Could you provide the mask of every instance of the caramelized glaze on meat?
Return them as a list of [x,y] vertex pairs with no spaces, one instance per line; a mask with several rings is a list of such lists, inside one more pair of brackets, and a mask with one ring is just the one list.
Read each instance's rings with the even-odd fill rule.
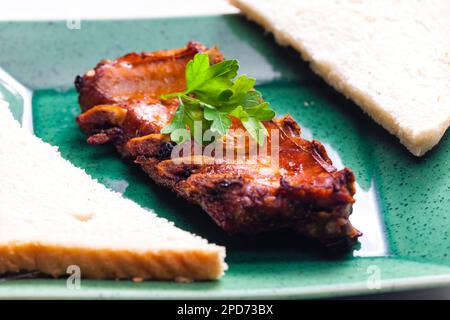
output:
[[[190,42],[186,48],[138,54],[132,53],[113,61],[103,61],[83,76],[76,79],[76,87],[79,93],[79,102],[84,112],[77,117],[78,125],[88,136],[89,144],[113,143],[124,158],[130,159],[139,164],[148,175],[159,184],[168,187],[187,200],[199,205],[226,231],[232,234],[253,234],[276,229],[292,229],[303,235],[316,239],[328,245],[353,243],[360,235],[348,219],[352,209],[355,179],[353,174],[347,167],[337,172],[320,141],[309,141],[302,138],[300,128],[293,118],[288,115],[264,123],[270,134],[272,129],[278,130],[279,158],[276,166],[267,156],[261,155],[249,162],[248,149],[244,153],[244,161],[218,161],[202,155],[194,155],[187,159],[170,157],[175,144],[167,136],[159,133],[169,122],[178,106],[177,99],[159,100],[161,94],[182,91],[185,87],[184,73],[186,64],[198,52],[208,53],[213,64],[224,58],[216,48],[209,49],[196,42]],[[242,126],[235,118],[231,129],[238,129]],[[267,149],[270,150],[274,136],[268,136]],[[195,147],[190,141],[189,149]]]
[[113,104],[122,102],[145,101],[149,99],[156,98],[163,94],[182,91],[185,87],[185,69],[187,62],[191,60],[196,53],[208,53],[213,63],[221,61],[223,57],[216,48],[208,49],[198,42],[192,41],[184,48],[153,52],[131,53],[112,61],[108,60],[101,61],[95,68],[86,72],[82,77],[78,76],[75,81],[75,86],[79,93],[79,102],[82,110],[86,110],[94,106],[104,104]]

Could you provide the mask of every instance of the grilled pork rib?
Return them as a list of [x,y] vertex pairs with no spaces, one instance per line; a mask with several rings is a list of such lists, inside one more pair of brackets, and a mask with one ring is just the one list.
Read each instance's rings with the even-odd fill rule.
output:
[[[122,156],[138,163],[149,176],[159,184],[168,187],[187,200],[200,206],[226,231],[232,234],[253,234],[271,230],[288,228],[308,237],[316,239],[327,245],[352,244],[362,234],[353,227],[348,219],[352,209],[355,179],[353,173],[347,168],[336,170],[321,143],[315,140],[308,141],[300,137],[300,127],[289,115],[263,123],[269,131],[276,129],[279,134],[279,160],[276,166],[261,154],[254,162],[214,161],[204,155],[194,161],[181,161],[170,157],[175,144],[167,136],[159,133],[170,121],[178,106],[177,99],[162,100],[158,98],[163,94],[185,90],[185,68],[187,63],[197,53],[208,53],[213,64],[224,59],[216,48],[209,49],[196,42],[189,42],[186,48],[138,54],[132,53],[113,61],[103,61],[93,69],[76,78],[75,84],[79,94],[79,100],[83,113],[76,118],[82,131],[88,135],[88,143],[95,144],[113,143]],[[242,126],[235,118],[231,129],[238,129]],[[267,143],[269,147],[273,138],[270,134]]]

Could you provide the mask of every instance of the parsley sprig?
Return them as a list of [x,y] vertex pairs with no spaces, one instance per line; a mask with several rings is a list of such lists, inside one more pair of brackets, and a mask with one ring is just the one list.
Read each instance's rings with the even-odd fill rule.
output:
[[[230,115],[239,119],[252,138],[262,145],[268,133],[262,121],[272,120],[276,113],[270,108],[268,103],[262,101],[261,93],[254,89],[255,79],[242,75],[238,76],[239,65],[237,60],[227,60],[211,65],[207,54],[196,54],[186,67],[186,91],[164,95],[160,98],[166,99],[178,97],[180,104],[170,123],[162,130],[162,134],[170,134],[173,141],[180,144],[186,140],[186,136],[177,134],[178,129],[184,129],[189,128],[191,135],[195,138],[202,134],[209,129],[220,136],[225,135],[232,123]],[[199,120],[202,124],[202,133],[197,132],[199,127],[193,124]]]

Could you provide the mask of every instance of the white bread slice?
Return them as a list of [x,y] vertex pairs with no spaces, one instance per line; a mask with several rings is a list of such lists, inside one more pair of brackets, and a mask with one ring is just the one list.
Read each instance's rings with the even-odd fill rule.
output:
[[111,279],[128,278],[177,280],[207,280],[219,278],[226,269],[224,247],[208,244],[206,240],[177,228],[170,222],[156,216],[154,212],[145,210],[135,203],[108,189],[93,179],[83,171],[62,158],[56,148],[44,142],[21,128],[18,122],[14,120],[5,102],[0,101],[0,273],[28,270],[38,270],[53,276],[63,276],[70,265],[80,266],[82,278],[107,278]]
[[282,45],[289,45],[299,51],[304,59],[310,62],[312,69],[336,89],[355,102],[377,122],[394,135],[416,156],[421,156],[438,143],[450,124],[450,0],[378,0],[229,0],[236,6],[250,19],[255,21],[274,34],[277,41]]

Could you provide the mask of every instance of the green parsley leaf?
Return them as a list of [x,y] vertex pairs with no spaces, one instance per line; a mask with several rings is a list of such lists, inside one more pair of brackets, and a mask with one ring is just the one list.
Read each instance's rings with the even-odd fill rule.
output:
[[186,65],[186,84],[187,88],[185,93],[200,93],[212,95],[217,94],[217,93],[226,89],[232,85],[231,79],[237,76],[237,71],[239,68],[237,60],[226,60],[210,66],[209,63],[209,56],[206,54],[196,54],[192,60]]
[[170,134],[171,140],[172,140],[178,144],[182,143],[186,140],[185,135],[181,134],[176,134],[178,133],[182,133],[181,130],[185,130],[186,132],[185,110],[185,106],[181,99],[179,99],[180,101],[179,107],[177,109],[171,121],[166,127],[162,129],[161,133],[164,134]]
[[271,109],[269,108],[269,104],[265,102],[255,106],[246,109],[247,113],[251,116],[256,118],[257,120],[262,121],[266,121],[270,120],[275,116],[275,112]]
[[259,145],[263,145],[265,141],[265,138],[268,134],[267,130],[262,122],[263,121],[270,120],[275,116],[274,110],[268,109],[268,103],[263,103],[258,106],[246,109],[244,109],[241,105],[231,112],[231,115],[241,120],[241,122],[246,129],[249,133],[252,138],[256,140]]
[[[239,66],[237,60],[227,60],[211,65],[207,54],[196,54],[186,67],[186,90],[182,92],[169,94],[161,96],[162,100],[178,96],[180,105],[170,123],[161,132],[165,134],[171,134],[171,139],[178,143],[186,140],[172,135],[179,129],[189,128],[190,133],[196,141],[201,140],[201,134],[208,129],[221,135],[225,135],[229,129],[232,123],[230,116],[239,119],[250,135],[260,144],[264,143],[265,138],[268,134],[263,122],[270,120],[275,116],[275,112],[270,108],[268,103],[264,102],[260,93],[254,89],[256,80],[245,75],[237,76]],[[194,124],[199,122],[203,125],[201,132]]]
[[230,114],[230,115],[241,120],[247,120],[248,118],[248,114],[244,109],[242,106],[237,106]]
[[268,135],[267,129],[265,127],[262,122],[253,117],[249,117],[245,120],[241,120],[243,125],[249,133],[251,137],[253,137],[261,147],[265,142],[265,137],[269,136]]
[[205,119],[212,121],[210,128],[211,131],[216,132],[221,136],[225,135],[227,132],[232,123],[231,119],[229,118],[228,113],[219,111],[220,110],[215,109],[211,109],[207,108],[208,109],[204,109],[204,115]]

